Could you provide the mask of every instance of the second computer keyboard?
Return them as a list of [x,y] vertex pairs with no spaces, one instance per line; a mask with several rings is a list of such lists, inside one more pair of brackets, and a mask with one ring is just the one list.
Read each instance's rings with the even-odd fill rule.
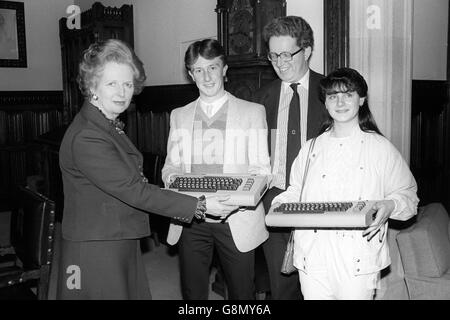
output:
[[349,201],[345,202],[309,202],[283,203],[278,206],[272,206],[266,216],[266,222],[267,226],[280,227],[323,228],[365,228],[373,222],[376,216],[376,212],[371,208],[376,201]]

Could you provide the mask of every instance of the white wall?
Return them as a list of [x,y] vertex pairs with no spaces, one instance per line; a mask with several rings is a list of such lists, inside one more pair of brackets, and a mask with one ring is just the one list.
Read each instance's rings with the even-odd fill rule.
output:
[[397,148],[408,162],[410,151],[410,146],[412,67],[412,54],[413,2],[409,0],[397,0],[393,1],[379,0],[350,0],[350,66],[360,72],[366,80],[369,86],[369,102],[371,111],[380,130]]
[[447,46],[448,22],[449,0],[414,0],[413,41],[413,79],[422,80],[447,80]]
[[68,5],[72,4],[74,0],[21,0],[24,4],[26,39],[27,63],[27,68],[0,68],[0,90],[10,91],[27,90],[62,90],[61,53],[59,35],[59,19],[64,16]]
[[188,83],[185,77],[183,63],[185,50],[192,41],[204,38],[217,37],[217,15],[214,10],[216,6],[216,1],[206,0],[140,0],[139,5],[139,10],[135,10],[135,38],[136,52],[144,62],[148,76],[148,85],[172,84]]

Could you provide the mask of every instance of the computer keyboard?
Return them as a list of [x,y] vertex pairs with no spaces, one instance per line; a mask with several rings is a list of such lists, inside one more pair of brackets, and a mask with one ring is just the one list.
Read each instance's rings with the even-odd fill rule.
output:
[[186,175],[174,175],[174,179],[167,189],[186,194],[196,196],[212,194],[222,195],[225,194],[230,195],[230,199],[225,203],[242,206],[256,206],[268,188],[268,177],[265,175],[206,175],[184,174]]
[[349,201],[345,202],[309,202],[283,203],[276,207],[273,205],[266,217],[266,222],[267,226],[280,227],[325,228],[364,228],[371,224],[376,216],[376,212],[371,209],[373,205],[376,201]]

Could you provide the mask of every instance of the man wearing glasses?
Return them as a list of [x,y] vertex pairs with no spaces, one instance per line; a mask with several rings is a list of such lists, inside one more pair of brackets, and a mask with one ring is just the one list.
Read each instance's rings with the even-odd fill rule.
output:
[[[320,125],[326,114],[326,110],[323,104],[319,99],[319,81],[323,76],[309,69],[309,61],[312,54],[314,43],[313,32],[310,26],[303,18],[295,16],[287,16],[274,19],[264,27],[263,36],[269,47],[268,58],[279,78],[256,92],[253,100],[265,106],[270,139],[269,148],[271,158],[273,178],[270,189],[263,198],[264,208],[268,212],[273,198],[289,187],[289,178],[291,166],[301,147],[307,140],[317,135]],[[263,245],[270,280],[271,298],[287,300],[301,298],[301,292],[297,273],[287,276],[280,272],[284,254],[290,233],[290,228],[269,228],[269,238]]]

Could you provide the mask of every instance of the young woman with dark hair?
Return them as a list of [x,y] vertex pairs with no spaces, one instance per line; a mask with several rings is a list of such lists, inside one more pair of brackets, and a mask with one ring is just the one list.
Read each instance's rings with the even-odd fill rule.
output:
[[387,239],[387,219],[407,220],[417,213],[417,186],[408,166],[398,151],[380,132],[371,114],[367,101],[367,84],[363,77],[354,69],[342,68],[331,73],[320,82],[322,97],[329,115],[328,119],[323,125],[310,156],[309,171],[301,194],[302,180],[311,140],[303,146],[292,166],[289,188],[273,200],[273,204],[289,202],[334,202],[368,200],[377,200],[372,208],[376,213],[376,220],[364,230],[322,229],[299,229],[295,231],[294,264],[299,271],[301,288],[305,299],[372,299],[379,286],[380,271],[390,264],[390,260]]

